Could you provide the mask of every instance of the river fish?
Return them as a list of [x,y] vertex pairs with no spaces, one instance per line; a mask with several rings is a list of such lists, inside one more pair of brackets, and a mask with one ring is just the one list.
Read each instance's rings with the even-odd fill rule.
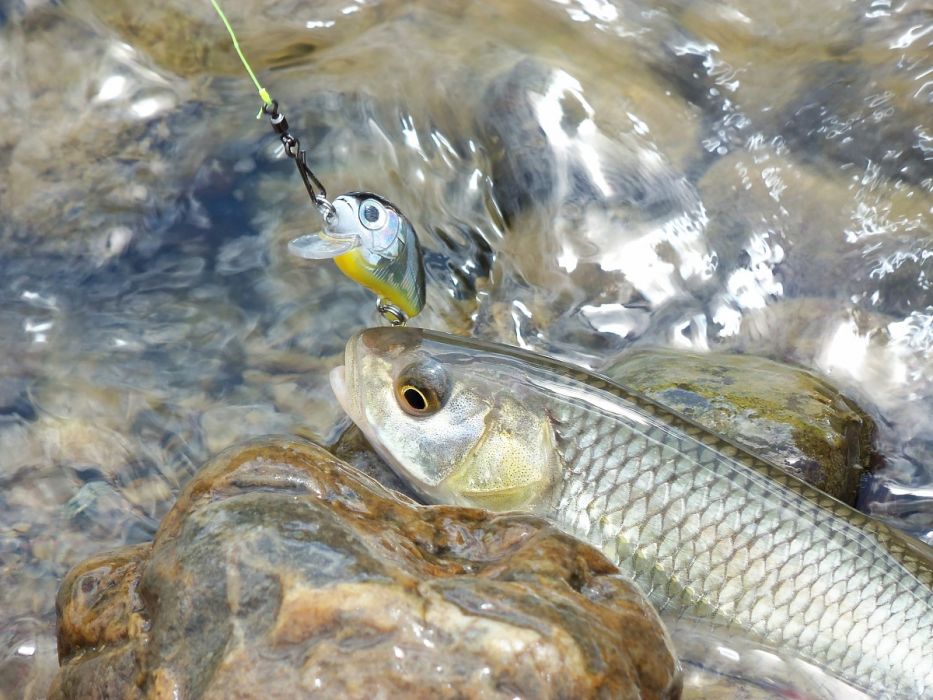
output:
[[363,330],[348,341],[344,366],[334,370],[330,381],[342,406],[392,468],[428,501],[535,513],[599,547],[642,587],[660,612],[697,618],[719,629],[736,630],[774,649],[794,654],[876,697],[933,697],[933,559],[928,548],[841,503],[641,395],[581,369],[516,349],[418,329]]

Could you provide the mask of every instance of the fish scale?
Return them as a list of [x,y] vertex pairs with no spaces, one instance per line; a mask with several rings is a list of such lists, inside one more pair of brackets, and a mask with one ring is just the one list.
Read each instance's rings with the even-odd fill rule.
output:
[[[933,690],[933,615],[929,586],[898,563],[876,537],[839,518],[828,518],[825,508],[795,494],[778,492],[773,482],[734,458],[739,452],[730,444],[657,427],[657,419],[634,403],[626,408],[644,420],[644,424],[570,400],[548,405],[556,419],[559,448],[568,473],[555,492],[550,515],[569,530],[603,548],[646,592],[658,608],[750,631],[767,644],[812,660],[877,696],[929,696]],[[893,609],[878,617],[879,606],[892,606],[895,599],[912,612],[909,616]]]

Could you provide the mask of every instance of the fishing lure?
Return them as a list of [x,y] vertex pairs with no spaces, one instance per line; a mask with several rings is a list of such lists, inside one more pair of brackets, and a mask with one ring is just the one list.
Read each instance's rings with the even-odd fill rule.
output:
[[257,118],[267,114],[273,129],[282,142],[286,155],[294,161],[307,191],[323,220],[322,231],[296,238],[289,243],[288,249],[291,254],[306,259],[332,259],[343,274],[378,295],[377,311],[393,325],[401,325],[422,311],[425,301],[425,282],[423,256],[414,226],[395,205],[379,195],[369,192],[352,192],[338,196],[331,203],[323,185],[307,164],[306,150],[301,149],[299,140],[290,133],[288,123],[278,104],[260,84],[241,50],[233,29],[216,0],[210,1],[227,29],[237,53],[260,95],[264,105]]

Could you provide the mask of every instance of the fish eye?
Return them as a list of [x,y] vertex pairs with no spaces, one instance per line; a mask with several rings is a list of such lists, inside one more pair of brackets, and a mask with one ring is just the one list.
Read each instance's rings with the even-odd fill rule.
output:
[[430,401],[424,390],[412,385],[404,385],[400,390],[400,395],[406,408],[410,411],[417,414],[425,412],[428,408]]
[[360,204],[359,211],[359,219],[361,224],[366,228],[370,230],[378,230],[386,224],[387,216],[385,208],[381,203],[374,199],[367,199]]
[[449,378],[444,368],[434,361],[423,361],[406,366],[399,374],[395,383],[395,391],[397,400],[403,411],[414,416],[429,416],[443,408],[449,396],[450,390]]

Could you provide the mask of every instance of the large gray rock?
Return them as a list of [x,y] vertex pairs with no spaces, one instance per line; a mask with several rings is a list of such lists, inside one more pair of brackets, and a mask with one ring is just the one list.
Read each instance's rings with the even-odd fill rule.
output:
[[90,559],[68,573],[58,595],[60,671],[52,687],[51,698],[177,697],[240,698],[348,697],[601,698],[674,698],[680,696],[680,672],[664,628],[642,595],[597,551],[528,516],[497,516],[473,509],[420,506],[383,488],[313,444],[304,441],[260,440],[226,451],[199,471],[162,523],[154,541]]

